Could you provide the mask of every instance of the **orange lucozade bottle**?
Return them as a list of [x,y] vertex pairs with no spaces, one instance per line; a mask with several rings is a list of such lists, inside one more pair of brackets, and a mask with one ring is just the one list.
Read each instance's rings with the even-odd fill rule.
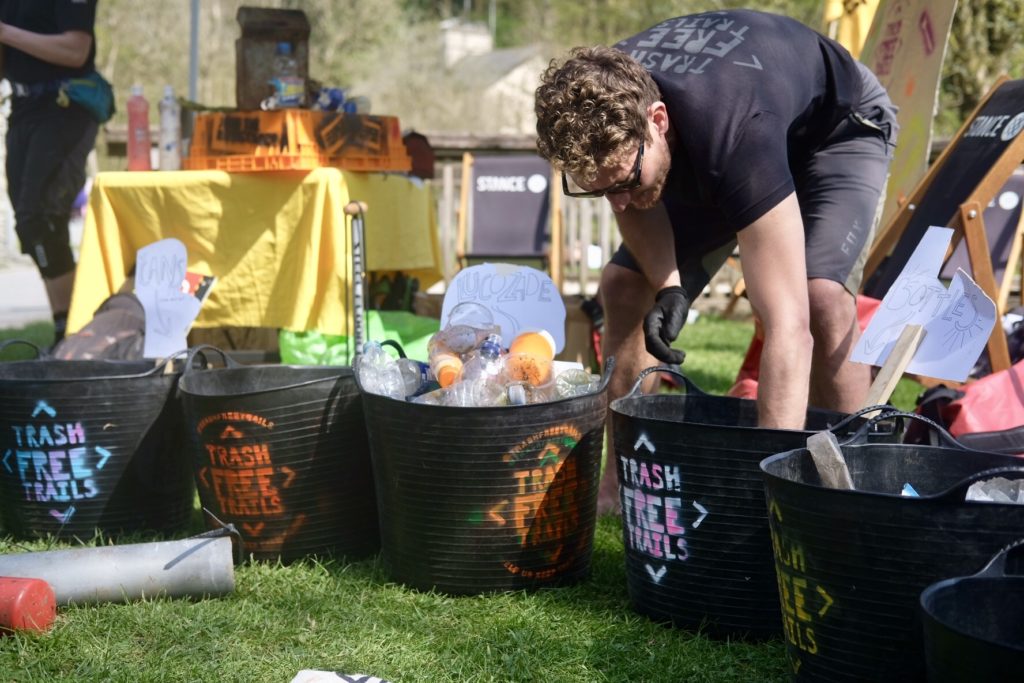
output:
[[128,161],[128,171],[151,170],[151,141],[149,115],[149,105],[143,94],[142,86],[133,84],[131,91],[131,95],[127,101],[126,106],[128,117],[127,149]]

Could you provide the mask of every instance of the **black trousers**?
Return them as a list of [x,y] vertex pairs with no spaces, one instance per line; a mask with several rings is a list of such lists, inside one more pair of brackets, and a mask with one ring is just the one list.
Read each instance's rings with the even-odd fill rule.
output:
[[70,246],[68,227],[72,205],[86,178],[85,167],[87,156],[94,146],[98,128],[96,121],[85,109],[73,103],[66,107],[58,106],[54,92],[37,96],[14,98],[6,139],[7,147],[6,168],[9,194],[15,213],[16,228],[22,251],[33,258],[44,278],[55,278],[74,270],[74,261]]

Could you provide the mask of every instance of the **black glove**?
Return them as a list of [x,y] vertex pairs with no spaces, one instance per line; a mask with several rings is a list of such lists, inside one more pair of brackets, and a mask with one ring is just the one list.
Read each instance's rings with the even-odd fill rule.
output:
[[672,364],[681,364],[686,355],[683,351],[671,348],[671,344],[678,336],[686,322],[691,300],[685,289],[680,286],[670,286],[660,290],[655,297],[655,305],[646,316],[644,322],[645,345],[648,352],[661,361]]

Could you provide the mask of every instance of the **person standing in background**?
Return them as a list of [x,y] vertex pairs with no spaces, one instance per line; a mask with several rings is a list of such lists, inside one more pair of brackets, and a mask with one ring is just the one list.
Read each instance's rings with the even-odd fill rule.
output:
[[6,139],[6,174],[21,250],[34,260],[45,285],[55,326],[55,343],[64,337],[76,266],[70,243],[69,222],[74,200],[84,184],[86,159],[95,142],[99,124],[88,109],[61,96],[61,82],[93,72],[95,48],[94,28],[97,0],[0,0],[0,45],[3,51],[3,75],[12,83],[12,104]]

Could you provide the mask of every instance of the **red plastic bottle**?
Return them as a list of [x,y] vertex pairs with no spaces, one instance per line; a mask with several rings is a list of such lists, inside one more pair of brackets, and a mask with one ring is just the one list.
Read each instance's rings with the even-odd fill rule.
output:
[[149,104],[143,95],[142,86],[134,85],[131,90],[131,95],[126,104],[128,116],[128,133],[127,140],[128,170],[132,171],[143,170],[151,170],[151,144],[149,114]]

